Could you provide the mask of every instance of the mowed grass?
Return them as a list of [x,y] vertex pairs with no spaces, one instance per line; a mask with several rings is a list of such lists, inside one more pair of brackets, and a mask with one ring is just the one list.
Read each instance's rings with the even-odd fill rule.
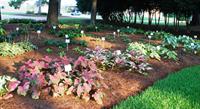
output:
[[169,76],[165,79],[157,82],[151,87],[142,93],[136,96],[129,97],[128,99],[113,107],[113,109],[200,109],[200,65],[184,69]]

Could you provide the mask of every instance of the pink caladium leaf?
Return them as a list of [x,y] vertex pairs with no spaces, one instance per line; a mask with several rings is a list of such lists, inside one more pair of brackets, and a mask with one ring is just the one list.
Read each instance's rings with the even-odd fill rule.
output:
[[92,96],[98,104],[102,105],[103,103],[102,99],[103,95],[102,93],[96,92],[92,95]]
[[80,98],[81,96],[84,91],[83,87],[80,85],[78,85],[77,90],[77,94]]
[[30,83],[31,82],[27,82],[23,85],[18,87],[17,93],[20,95],[26,96],[27,93],[29,89]]
[[83,99],[87,102],[90,100],[90,96],[89,93],[83,93],[82,98]]
[[72,86],[67,90],[66,94],[69,95],[73,93],[74,87],[75,86]]
[[21,72],[26,71],[26,66],[24,65],[20,67],[19,72]]
[[85,91],[88,93],[91,91],[92,87],[90,84],[84,83],[83,86]]
[[32,97],[34,99],[39,99],[39,97],[41,92],[37,90],[33,90]]
[[20,83],[20,81],[16,81],[18,80],[14,81],[9,81],[8,86],[7,87],[9,92],[11,92],[15,90]]
[[44,56],[46,57],[42,58],[42,60],[48,63],[52,62],[52,58],[49,58],[49,56]]
[[3,96],[3,99],[6,100],[12,98],[14,96],[11,94],[7,94]]

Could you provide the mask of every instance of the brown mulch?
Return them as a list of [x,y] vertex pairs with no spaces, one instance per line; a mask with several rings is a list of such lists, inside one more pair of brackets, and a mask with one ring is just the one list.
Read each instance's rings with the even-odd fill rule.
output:
[[[138,94],[150,86],[156,81],[166,77],[170,73],[174,72],[186,67],[200,64],[200,56],[195,55],[191,54],[186,54],[179,50],[178,49],[179,55],[179,61],[175,62],[176,61],[171,61],[163,60],[165,61],[149,60],[149,62],[154,69],[150,71],[148,77],[134,72],[122,71],[105,71],[101,72],[104,79],[105,84],[110,88],[102,90],[105,94],[103,101],[103,105],[98,105],[95,101],[91,100],[89,102],[85,102],[85,101],[73,96],[74,95],[56,98],[46,95],[42,96],[40,100],[34,100],[29,96],[24,97],[20,96],[15,93],[13,98],[6,100],[0,100],[0,109],[89,109],[87,108],[94,109],[109,108],[116,104],[125,99],[129,96]],[[41,58],[46,55],[50,55],[51,57],[58,56],[59,48],[46,46],[42,43],[43,39],[34,39],[34,37],[31,41],[36,44],[39,45],[39,49],[35,51],[29,52],[22,55],[11,58],[7,57],[0,57],[0,75],[4,74],[11,75],[16,75],[17,67],[18,69],[22,62],[27,60],[31,58],[36,59]],[[89,48],[93,48],[97,45],[107,48],[124,50],[126,46],[122,41],[118,40],[114,43],[108,42],[103,42],[94,38],[87,37],[83,37],[76,40],[84,40],[89,43]],[[71,50],[76,46],[71,44],[70,51],[66,52],[68,57],[77,58],[78,54]],[[133,41],[136,41],[145,37],[141,35],[130,35]],[[46,48],[52,48],[54,52],[50,54],[45,53]],[[48,35],[46,32],[41,35],[46,37],[43,38],[54,38]],[[99,32],[100,33],[96,33],[101,37],[108,33]],[[31,37],[36,36],[33,32]]]

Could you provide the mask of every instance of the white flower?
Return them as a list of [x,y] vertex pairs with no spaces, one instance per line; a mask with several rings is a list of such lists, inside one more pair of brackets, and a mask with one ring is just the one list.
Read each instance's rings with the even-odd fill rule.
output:
[[81,30],[81,34],[84,34],[84,32],[85,31]]
[[197,51],[194,51],[194,54],[197,54]]
[[117,31],[119,34],[120,30],[120,29],[118,29]]
[[41,34],[41,31],[39,30],[37,30],[37,34]]
[[66,39],[65,41],[68,45],[70,43],[70,39]]
[[151,36],[155,34],[153,33],[152,31],[150,34]]
[[185,36],[187,35],[183,35],[183,38],[187,37]]
[[54,26],[53,25],[53,29],[56,29],[58,27]]
[[127,26],[127,30],[128,29],[131,27]]
[[102,37],[101,40],[104,41],[105,41],[105,37]]
[[68,72],[72,71],[72,68],[71,64],[66,65],[64,66],[65,72]]
[[95,25],[95,29],[98,29],[97,25],[96,27]]
[[19,31],[19,27],[18,28],[17,26],[16,31]]
[[153,37],[150,35],[147,37],[150,39]]
[[66,34],[65,37],[66,39],[70,37]]

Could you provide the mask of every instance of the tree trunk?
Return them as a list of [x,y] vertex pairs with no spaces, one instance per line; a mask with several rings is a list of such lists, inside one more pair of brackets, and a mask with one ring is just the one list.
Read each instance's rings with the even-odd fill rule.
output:
[[161,18],[160,14],[161,14],[159,10],[158,21],[158,26],[160,23],[160,18]]
[[38,13],[40,16],[41,13],[42,1],[43,0],[39,0],[38,3]]
[[195,26],[196,25],[200,25],[200,13],[196,12],[194,12],[192,18],[191,25]]
[[138,23],[137,22],[137,12],[134,12],[134,24]]
[[0,9],[0,20],[2,20],[1,11],[1,6]]
[[142,11],[142,19],[141,24],[145,23],[144,22],[144,11]]
[[92,0],[92,4],[91,15],[91,24],[94,25],[95,25],[96,19],[96,14],[97,4],[97,0]]
[[154,18],[155,22],[155,26],[157,23],[157,16],[156,15],[157,13],[155,11],[155,20]]
[[151,10],[149,10],[149,25],[153,24],[152,23],[151,14]]
[[47,20],[47,25],[57,25],[58,23],[58,0],[49,0],[49,6]]
[[61,0],[58,0],[58,15],[61,16]]

